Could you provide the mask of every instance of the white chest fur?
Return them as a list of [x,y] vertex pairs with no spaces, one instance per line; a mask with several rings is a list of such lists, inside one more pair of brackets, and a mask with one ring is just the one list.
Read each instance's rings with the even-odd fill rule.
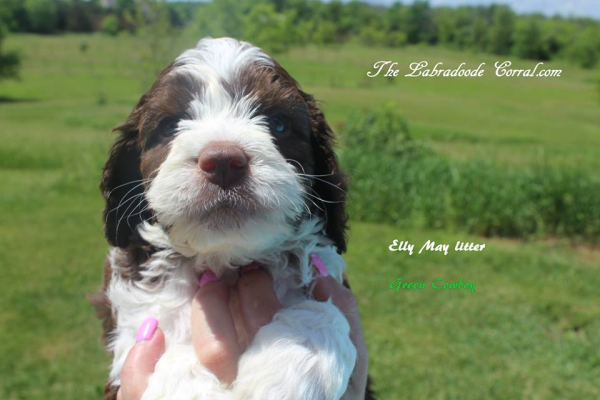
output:
[[[211,266],[204,259],[184,257],[170,249],[157,252],[143,265],[139,280],[123,279],[124,265],[118,265],[123,255],[121,249],[112,249],[110,257],[113,274],[107,293],[117,322],[116,329],[111,336],[110,349],[115,353],[109,379],[117,386],[120,382],[120,372],[124,361],[135,340],[136,331],[147,316],[156,318],[165,335],[167,346],[165,353],[157,365],[144,399],[212,399],[217,398],[264,399],[326,399],[339,398],[345,389],[355,361],[355,350],[349,339],[349,329],[344,317],[331,303],[320,303],[307,299],[304,289],[311,281],[313,273],[309,255],[314,252],[325,262],[331,276],[341,281],[345,265],[341,257],[323,236],[311,234],[282,249],[277,249],[256,260],[267,268],[273,279],[275,291],[284,308],[276,316],[273,322],[262,329],[240,360],[239,376],[232,388],[224,388],[210,372],[198,364],[191,345],[191,301],[198,288],[198,277],[206,268],[214,269],[224,279],[234,281],[237,276],[237,269],[230,265]],[[308,361],[315,364],[312,374],[298,375],[294,360],[303,365]],[[283,350],[277,343],[282,338],[287,338],[288,343]],[[284,397],[281,391],[282,384],[290,389]],[[319,363],[327,370],[318,370]]]

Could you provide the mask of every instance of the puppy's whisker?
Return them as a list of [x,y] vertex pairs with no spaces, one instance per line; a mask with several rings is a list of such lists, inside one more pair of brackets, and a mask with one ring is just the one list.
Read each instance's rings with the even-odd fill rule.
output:
[[109,214],[113,212],[117,212],[117,218],[118,216],[118,210],[123,206],[124,206],[139,196],[143,195],[143,193],[141,193],[134,196],[127,198],[128,199],[123,198],[119,204],[115,207],[107,212],[106,215],[105,222],[106,224],[108,220]]
[[[120,227],[121,222],[125,216],[126,216],[127,212],[132,205],[136,203],[133,200],[125,210],[122,216],[118,220],[115,231],[115,237],[118,237],[119,225]],[[135,199],[141,198],[139,197],[144,195],[142,193],[132,197]],[[117,216],[118,218],[118,214],[117,212]]]
[[129,216],[131,217],[135,217],[139,215],[140,215],[146,211],[151,207],[147,204],[146,206],[137,213]]
[[140,183],[131,189],[124,195],[119,204],[119,206],[120,206],[122,202],[126,199],[129,194],[130,193],[139,187],[143,185],[143,183]]
[[341,188],[331,182],[328,181],[320,178],[316,176],[312,176],[312,178],[327,184],[335,188],[336,189],[340,190],[342,193],[346,194],[346,192]]
[[109,198],[114,191],[124,186],[135,183],[141,182],[141,184],[138,184],[136,187],[150,180],[148,179],[143,179],[139,180],[136,180],[128,182],[127,182],[116,187],[111,190],[110,191],[107,195],[106,197]]
[[326,177],[335,175],[335,173],[331,172],[333,173],[325,174],[312,174],[298,173],[298,175],[308,177]]
[[293,206],[295,210],[297,215],[300,214],[300,211],[293,200],[291,199],[283,193],[282,192],[282,197],[286,200]]
[[[320,207],[309,197],[307,197],[306,200],[310,201],[315,207],[321,211],[326,214],[326,210],[321,208],[322,207]],[[309,194],[307,193],[305,192],[305,194]]]
[[318,196],[316,196],[307,192],[304,192],[308,195],[324,203],[333,204],[339,204],[344,202],[342,201],[331,201],[325,200],[321,198]]
[[310,179],[314,179],[322,182],[332,186],[333,187],[341,191],[342,193],[346,194],[346,192],[342,189],[331,182],[330,182],[321,178],[335,175],[334,171],[328,174],[306,174],[306,172],[302,166],[298,161],[291,159],[285,159],[286,161],[291,162],[292,162],[298,165],[302,171],[302,173],[297,173],[298,176],[302,179],[308,179],[310,182]]
[[[130,218],[131,218],[134,211],[136,211],[136,209],[140,208],[140,206],[144,203],[142,197],[140,200],[139,198],[138,204],[133,208],[129,214],[126,219],[128,227],[132,230],[133,230],[133,228],[130,223]],[[134,215],[138,215],[142,212],[138,212],[138,213]],[[143,208],[147,208],[147,206]]]
[[123,202],[132,191],[136,190],[136,189],[144,184],[144,182],[141,182],[132,188],[123,196],[118,205],[117,209],[120,207]]

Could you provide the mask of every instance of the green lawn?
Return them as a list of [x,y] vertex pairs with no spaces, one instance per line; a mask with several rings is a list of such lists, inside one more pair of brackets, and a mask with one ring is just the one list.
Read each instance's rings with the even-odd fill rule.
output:
[[[108,364],[100,343],[100,325],[84,297],[100,284],[102,262],[107,250],[101,223],[100,171],[111,141],[110,128],[122,122],[151,80],[153,66],[147,67],[144,43],[136,39],[73,35],[50,37],[10,36],[5,47],[19,49],[25,58],[20,82],[0,82],[0,180],[4,183],[0,196],[0,360],[0,399],[99,399]],[[600,251],[559,241],[531,242],[470,237],[459,232],[410,230],[353,222],[349,251],[350,279],[360,302],[371,358],[372,373],[381,399],[591,399],[600,397]],[[365,75],[374,60],[395,59],[404,67],[414,60],[439,60],[456,67],[460,62],[493,64],[495,57],[428,48],[376,49],[348,45],[343,47],[296,49],[278,58],[305,87],[325,102],[323,108],[337,127],[351,114],[393,98],[405,114],[416,137],[429,140],[438,150],[456,157],[489,157],[516,164],[545,159],[553,163],[598,163],[600,108],[591,73],[565,64],[551,64],[563,70],[564,78],[549,79],[426,79],[368,80]],[[458,240],[487,243],[485,252],[412,255],[387,251],[392,239],[407,240],[419,245],[430,239],[450,244]],[[394,278],[429,282],[437,277],[477,281],[476,294],[464,291],[392,291],[387,287]],[[174,53],[195,42],[185,38],[173,45]]]

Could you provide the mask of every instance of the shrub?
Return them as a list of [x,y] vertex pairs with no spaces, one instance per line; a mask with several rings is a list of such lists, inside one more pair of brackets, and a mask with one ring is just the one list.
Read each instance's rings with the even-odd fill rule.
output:
[[407,43],[407,36],[405,32],[397,31],[391,31],[393,32],[388,32],[385,36],[384,41],[387,46],[394,47],[401,47],[406,45]]
[[102,31],[112,36],[116,36],[119,32],[119,23],[118,18],[114,15],[108,15],[103,19],[102,24]]
[[370,25],[364,27],[360,32],[360,39],[362,43],[368,46],[380,45],[384,43],[385,34],[383,31],[374,26]]
[[334,23],[327,21],[321,20],[316,22],[316,26],[314,31],[312,35],[312,41],[316,44],[320,45],[332,43],[336,42],[337,38],[336,36],[337,32],[336,27]]
[[393,105],[387,105],[380,110],[355,117],[345,127],[342,133],[344,145],[340,160],[351,178],[349,208],[352,218],[363,221],[392,223],[401,226],[416,226],[434,228],[447,227],[463,229],[469,232],[486,236],[526,237],[532,235],[557,235],[597,242],[600,231],[600,179],[594,171],[581,168],[559,168],[542,165],[526,168],[507,167],[488,160],[455,161],[436,153],[424,144],[412,139],[406,121]]
[[3,41],[7,30],[4,25],[0,19],[0,79],[18,78],[18,70],[20,66],[20,58],[16,52],[6,52],[3,48]]
[[597,64],[600,57],[600,29],[592,28],[587,28],[577,36],[569,51],[570,58],[584,68],[591,68]]

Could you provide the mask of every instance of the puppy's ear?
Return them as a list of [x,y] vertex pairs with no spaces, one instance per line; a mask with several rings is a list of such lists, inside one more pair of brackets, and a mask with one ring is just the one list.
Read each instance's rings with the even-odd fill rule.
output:
[[322,200],[312,199],[325,211],[326,231],[327,235],[337,246],[338,252],[342,253],[346,251],[346,240],[347,218],[345,207],[347,184],[346,176],[339,167],[338,159],[334,151],[334,135],[326,120],[322,111],[317,105],[312,95],[300,92],[308,106],[311,120],[311,143],[314,160],[314,173],[316,177],[313,181],[314,194]]
[[140,239],[136,233],[136,226],[150,216],[150,211],[141,212],[146,208],[146,201],[144,197],[144,187],[140,170],[141,154],[141,149],[139,141],[139,130],[141,110],[146,98],[145,94],[136,106],[126,122],[112,129],[119,132],[119,136],[111,148],[108,160],[104,166],[100,188],[106,201],[105,209],[103,214],[105,223],[105,236],[111,245],[119,247],[126,247]]

